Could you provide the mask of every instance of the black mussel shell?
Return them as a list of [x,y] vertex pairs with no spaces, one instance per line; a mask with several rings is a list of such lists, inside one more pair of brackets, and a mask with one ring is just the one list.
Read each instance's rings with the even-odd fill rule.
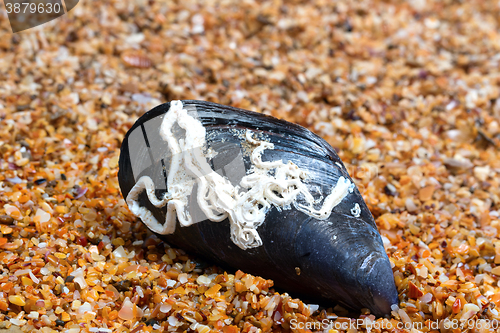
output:
[[[311,216],[293,205],[286,207],[271,206],[266,213],[264,222],[256,229],[263,245],[242,249],[231,238],[230,221],[214,222],[201,213],[196,203],[196,185],[189,197],[190,213],[197,222],[187,226],[180,226],[178,221],[173,234],[161,235],[167,242],[220,264],[274,280],[276,286],[290,293],[331,306],[337,303],[355,310],[367,308],[373,313],[380,316],[390,314],[392,304],[399,302],[390,263],[374,220],[357,188],[353,185],[350,192],[332,209],[328,219],[319,219]],[[333,149],[322,139],[303,127],[266,115],[208,102],[187,100],[182,102],[184,108],[190,111],[206,130],[206,149],[211,151],[207,160],[213,170],[236,184],[251,171],[252,165],[249,154],[245,152],[245,132],[273,144],[275,148],[262,151],[262,161],[273,161],[292,162],[308,174],[307,184],[315,198],[326,196],[341,178],[353,182],[342,162]],[[142,176],[148,176],[154,184],[154,193],[158,199],[163,197],[169,185],[167,181],[172,154],[167,143],[159,133],[165,115],[169,110],[171,103],[166,103],[151,110],[142,116],[127,133],[122,143],[118,177],[124,199]],[[161,223],[165,223],[167,207],[154,207],[145,191],[138,195],[137,203],[151,212],[155,219]]]

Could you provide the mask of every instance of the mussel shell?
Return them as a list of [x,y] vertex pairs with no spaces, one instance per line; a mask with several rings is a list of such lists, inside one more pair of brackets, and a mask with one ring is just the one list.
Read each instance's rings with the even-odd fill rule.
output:
[[[331,306],[337,303],[355,310],[368,308],[376,315],[390,314],[392,304],[397,303],[398,297],[390,264],[374,219],[356,187],[334,209],[327,220],[318,220],[292,207],[288,209],[271,208],[267,213],[265,221],[257,230],[263,242],[263,246],[242,250],[230,240],[230,228],[228,220],[219,223],[208,220],[185,227],[177,226],[173,234],[160,236],[167,242],[220,264],[274,280],[276,286],[289,292]],[[185,108],[195,109],[199,120],[206,129],[207,144],[218,153],[211,161],[212,166],[226,163],[228,156],[235,155],[234,149],[243,146],[239,130],[250,130],[274,144],[274,149],[266,150],[262,157],[264,161],[291,161],[309,173],[311,185],[321,193],[334,186],[341,175],[353,182],[344,165],[331,146],[322,139],[303,127],[265,115],[213,103],[187,100],[183,102]],[[148,175],[154,180],[158,198],[165,192],[169,161],[168,146],[160,137],[159,130],[164,114],[169,110],[170,102],[155,108],[143,115],[132,127],[123,140],[119,163],[119,182],[122,193],[125,198],[141,175]],[[148,208],[159,222],[165,220],[167,210],[154,207],[143,192],[139,198],[140,204]],[[248,157],[243,157],[243,164],[247,172],[251,166]],[[360,209],[359,216],[353,216],[352,209],[357,202]],[[190,204],[196,207],[195,200],[190,198]]]

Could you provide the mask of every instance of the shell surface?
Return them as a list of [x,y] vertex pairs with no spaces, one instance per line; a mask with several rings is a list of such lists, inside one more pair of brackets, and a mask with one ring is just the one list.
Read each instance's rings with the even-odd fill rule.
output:
[[161,105],[144,114],[127,133],[122,144],[119,165],[119,182],[122,193],[132,211],[151,229],[170,243],[221,264],[275,280],[275,285],[295,295],[300,295],[313,300],[338,303],[353,309],[369,308],[374,314],[383,315],[390,313],[392,304],[397,303],[397,293],[390,264],[372,216],[339,157],[325,141],[303,127],[265,115],[208,102],[194,101],[176,101]]

